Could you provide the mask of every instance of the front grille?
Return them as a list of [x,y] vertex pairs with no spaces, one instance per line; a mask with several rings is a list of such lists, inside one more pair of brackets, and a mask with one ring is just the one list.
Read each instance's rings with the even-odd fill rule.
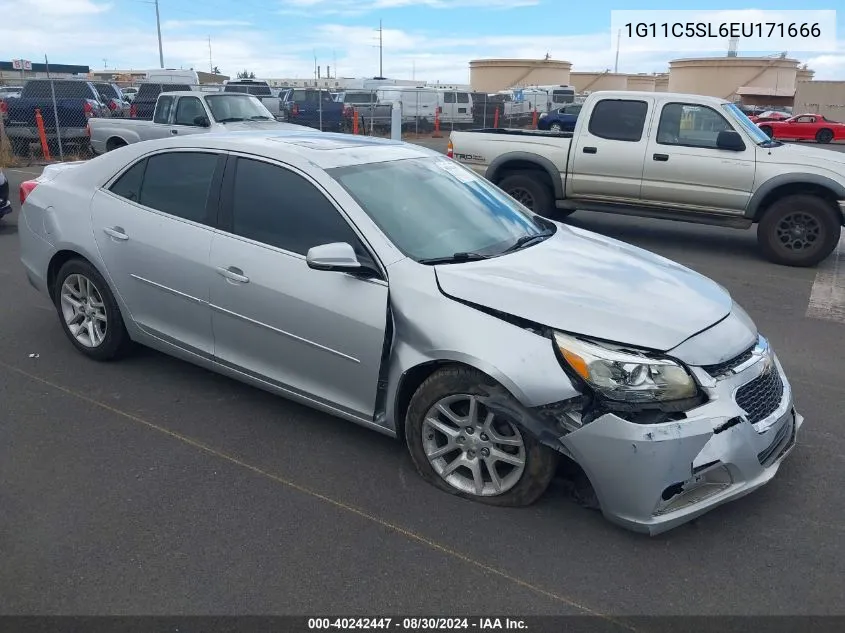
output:
[[726,361],[716,364],[703,366],[702,369],[703,369],[714,378],[718,378],[728,374],[736,367],[742,364],[750,359],[755,346],[752,346],[737,356]]
[[784,386],[777,369],[773,366],[769,371],[762,374],[750,382],[739,388],[736,393],[736,402],[745,411],[748,421],[752,424],[756,424],[770,415],[779,407],[784,390]]

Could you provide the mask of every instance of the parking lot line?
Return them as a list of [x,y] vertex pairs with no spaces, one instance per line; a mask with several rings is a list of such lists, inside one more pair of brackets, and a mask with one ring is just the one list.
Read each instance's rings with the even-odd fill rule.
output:
[[544,589],[527,581],[484,563],[440,543],[341,501],[281,477],[261,468],[245,462],[237,457],[218,450],[199,441],[166,428],[155,423],[87,396],[79,392],[46,379],[7,363],[0,361],[0,366],[10,371],[70,396],[191,446],[203,452],[236,465],[291,489],[355,515],[413,541],[533,592],[576,609],[586,614],[600,618],[623,629],[636,632],[636,628],[611,616],[596,611],[564,595]]
[[809,318],[828,320],[840,323],[845,323],[845,234],[840,239],[837,247],[834,251],[819,267],[812,288],[806,315]]

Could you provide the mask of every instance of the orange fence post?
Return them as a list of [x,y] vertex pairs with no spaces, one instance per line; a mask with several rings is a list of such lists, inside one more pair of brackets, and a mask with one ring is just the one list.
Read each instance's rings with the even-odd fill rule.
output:
[[43,118],[40,109],[36,108],[35,115],[42,150],[45,160],[50,161],[51,157],[47,140]]
[[494,113],[494,119],[493,126],[494,128],[498,128],[499,118],[499,109],[500,108],[496,107]]
[[434,132],[432,135],[433,138],[442,138],[440,131],[440,117],[439,117],[441,109],[440,107],[437,107],[435,111]]
[[537,129],[538,123],[538,113],[536,109],[533,111],[532,122],[532,129]]
[[353,111],[353,135],[359,135],[359,113],[356,107]]

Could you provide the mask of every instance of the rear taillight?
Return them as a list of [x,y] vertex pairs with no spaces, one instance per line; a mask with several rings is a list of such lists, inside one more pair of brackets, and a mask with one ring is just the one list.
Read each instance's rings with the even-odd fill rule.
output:
[[297,104],[294,104],[292,108],[292,113],[295,117],[296,116],[299,114],[299,108]]
[[90,102],[86,101],[83,106],[85,118],[89,118],[93,116],[94,116],[94,111],[92,106]]
[[454,156],[453,148],[453,144],[450,139],[449,143],[448,141],[446,156],[449,158],[453,158]]
[[133,118],[137,118],[138,111],[137,110],[137,105],[133,104],[132,104],[130,108],[130,117]]
[[30,181],[25,181],[20,185],[19,192],[20,200],[20,204],[23,205],[26,199],[29,195],[36,187],[39,183],[35,180],[28,180]]
[[6,101],[2,100],[0,100],[0,113],[5,114],[8,112],[8,105]]
[[347,106],[345,107],[344,108],[344,117],[351,118],[353,115],[353,109],[351,106]]
[[115,101],[114,100],[110,100],[108,104],[108,108],[113,111],[118,109],[118,107]]

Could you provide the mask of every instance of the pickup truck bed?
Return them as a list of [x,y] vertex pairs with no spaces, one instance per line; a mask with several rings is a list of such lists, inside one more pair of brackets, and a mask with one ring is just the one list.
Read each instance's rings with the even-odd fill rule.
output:
[[740,228],[757,225],[758,243],[763,254],[773,262],[793,266],[815,266],[836,248],[845,218],[845,156],[816,148],[788,145],[769,139],[734,103],[698,95],[626,92],[593,92],[584,103],[572,133],[488,128],[451,132],[448,155],[500,186],[503,190],[539,214],[560,219],[577,210],[621,214]]

